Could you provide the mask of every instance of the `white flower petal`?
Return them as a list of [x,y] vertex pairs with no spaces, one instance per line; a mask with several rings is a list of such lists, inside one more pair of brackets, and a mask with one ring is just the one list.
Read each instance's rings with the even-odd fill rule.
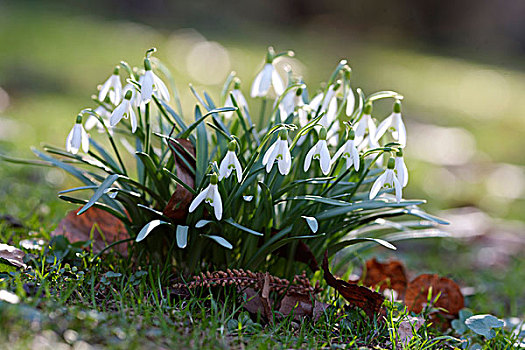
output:
[[360,162],[359,153],[356,147],[352,141],[350,148],[353,161],[354,167],[356,171],[359,171],[360,166]]
[[227,178],[229,174],[228,173],[228,153],[223,159],[220,164],[219,169],[219,180],[220,182],[223,178]]
[[272,85],[276,94],[279,96],[284,92],[285,88],[284,89],[284,84],[276,69],[272,65],[272,74],[271,78],[272,82]]
[[284,139],[283,142],[285,142],[285,148],[283,151],[283,158],[278,161],[279,172],[283,175],[287,175],[289,172],[291,168],[291,156],[290,151],[289,151],[287,142]]
[[393,115],[392,114],[389,116],[379,124],[375,133],[375,140],[379,140],[391,126],[392,124],[393,119]]
[[194,211],[203,201],[206,198],[211,185],[210,185],[200,193],[195,198],[190,205],[189,210],[190,213]]
[[398,179],[397,179],[395,175],[393,177],[393,182],[395,190],[395,194],[397,203],[398,203],[401,201],[402,197],[402,186]]
[[346,109],[346,114],[347,116],[351,116],[354,110],[355,106],[355,96],[350,86],[349,85],[348,90],[346,96],[346,104],[347,102]]
[[251,97],[263,97],[267,95],[269,89],[271,84],[273,67],[271,63],[266,63],[263,68],[258,74],[255,79],[252,85],[251,93]]
[[347,146],[348,140],[346,143],[342,145],[334,155],[332,158],[332,164],[334,164],[337,160],[343,153],[347,148]]
[[80,123],[76,125],[80,125],[81,135],[81,141],[82,149],[84,153],[88,153],[89,151],[89,137],[87,133]]
[[70,152],[71,153],[75,154],[78,152],[78,148],[74,153],[73,151],[72,144],[72,140],[74,132],[74,126],[69,133],[66,139],[66,151]]
[[233,155],[233,163],[235,167],[236,172],[238,181],[240,183],[242,180],[243,173],[241,165],[236,155],[232,151]]
[[303,168],[305,172],[310,168],[313,157],[315,155],[317,148],[317,144],[316,144],[309,150],[305,158],[304,168]]
[[221,220],[223,211],[222,202],[221,198],[217,185],[210,185],[214,187],[213,192],[213,202],[214,212],[217,219],[217,220]]
[[375,198],[380,190],[383,186],[385,182],[387,174],[387,172],[385,172],[377,178],[372,187],[369,195],[369,199],[371,200]]
[[151,101],[152,96],[153,92],[153,88],[154,80],[153,73],[151,70],[147,70],[144,75],[144,77],[141,86],[141,104],[145,104]]
[[163,81],[156,75],[153,72],[153,78],[154,84],[158,91],[159,91],[161,98],[167,102],[171,101],[170,100],[170,96],[169,91],[167,87]]
[[[263,157],[262,164],[265,165],[267,164],[269,159],[272,155],[273,152],[274,154],[275,148],[276,148],[278,144],[277,141],[275,143],[270,146]],[[274,158],[275,160],[275,157]]]
[[136,130],[138,125],[137,124],[137,119],[134,111],[132,107],[130,106],[129,105],[128,115],[129,113],[132,129],[132,133],[135,133]]
[[110,117],[110,126],[114,127],[118,124],[123,117],[126,112],[127,108],[127,104],[126,101],[128,100],[124,100],[120,105],[115,108]]
[[330,155],[327,144],[325,140],[320,140],[320,163],[321,169],[324,175],[328,175],[330,171]]
[[111,86],[111,77],[104,82],[100,89],[98,97],[99,101],[104,101]]
[[405,126],[402,120],[401,114],[397,113],[396,114],[395,116],[396,130],[398,134],[398,137],[397,141],[401,144],[402,148],[406,146],[406,131]]

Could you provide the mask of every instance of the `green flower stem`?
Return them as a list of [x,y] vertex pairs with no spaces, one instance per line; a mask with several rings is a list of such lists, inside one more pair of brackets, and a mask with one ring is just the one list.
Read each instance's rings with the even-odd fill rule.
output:
[[267,98],[263,96],[261,104],[261,108],[259,118],[259,124],[260,130],[263,124],[264,126],[264,120],[266,109],[267,102]]
[[147,103],[145,107],[145,139],[144,144],[145,144],[144,148],[145,152],[146,153],[150,154],[150,135],[151,131],[150,118],[150,103]]

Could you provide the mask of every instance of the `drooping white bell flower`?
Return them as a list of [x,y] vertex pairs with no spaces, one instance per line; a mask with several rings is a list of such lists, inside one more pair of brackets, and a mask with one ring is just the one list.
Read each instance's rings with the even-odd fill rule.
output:
[[217,184],[218,182],[218,177],[215,173],[211,175],[210,184],[200,193],[195,198],[190,205],[189,210],[190,213],[194,211],[203,201],[208,204],[214,208],[214,214],[217,220],[221,220],[223,211],[221,196],[220,195]]
[[132,94],[130,101],[134,107],[139,107],[141,102],[138,89],[137,88],[134,84],[130,83],[129,83],[125,85],[123,89],[123,96],[125,96],[129,90]]
[[346,169],[350,169],[353,165],[355,171],[359,171],[360,163],[359,153],[354,140],[355,136],[354,130],[350,128],[348,131],[348,139],[341,147],[336,153],[332,159],[332,164],[334,164],[341,155],[345,159]]
[[402,198],[402,188],[403,188],[394,171],[395,166],[395,162],[393,158],[390,158],[388,162],[387,168],[383,174],[378,177],[372,186],[369,196],[369,199],[374,199],[382,188],[394,188],[396,200],[399,204]]
[[[84,125],[85,129],[89,131],[90,130],[94,127],[96,126],[99,132],[104,132],[105,130],[101,123],[99,119],[92,115],[89,115]],[[109,118],[111,114],[107,109],[100,105],[93,111],[102,118],[105,122],[106,126],[110,127],[109,126]]]
[[403,155],[403,151],[399,150],[396,154],[395,159],[395,165],[394,170],[398,177],[399,181],[403,187],[406,187],[408,182],[408,170],[404,161]]
[[219,182],[224,178],[228,178],[231,174],[233,170],[235,170],[239,184],[242,180],[243,173],[241,165],[236,155],[235,151],[237,143],[235,141],[231,141],[228,145],[228,150],[225,156],[221,162],[219,169]]
[[372,111],[372,105],[373,104],[369,103],[365,105],[361,119],[358,122],[355,129],[355,143],[360,146],[368,135],[368,145],[372,146],[377,144],[376,131],[377,129],[374,121],[371,115]]
[[[330,86],[325,94],[320,93],[313,98],[309,105],[312,110],[316,111],[319,109],[318,115],[324,112],[324,114],[320,120],[319,124],[329,130],[332,123],[335,130],[339,130],[339,126],[337,120],[336,121],[338,108],[337,99],[335,94],[340,85],[339,81],[338,83],[330,85]],[[319,105],[321,105],[320,110]]]
[[[241,112],[245,113],[244,112],[245,109],[248,110],[248,104],[241,90],[240,89],[240,80],[236,78],[234,84],[234,88],[231,92]],[[229,93],[224,106],[225,107],[234,107],[232,99],[230,94]],[[232,111],[223,113],[224,119],[230,119],[234,113],[237,113],[235,111]]]
[[106,98],[108,96],[111,103],[117,105],[121,101],[122,97],[122,85],[120,80],[119,73],[120,67],[116,66],[114,70],[112,75],[103,83],[99,92],[98,99],[99,101],[103,102]]
[[168,102],[170,99],[169,90],[161,79],[152,71],[150,59],[145,57],[144,62],[145,72],[142,78],[141,87],[141,92],[140,103],[144,105],[150,102],[152,98],[153,93],[156,92],[156,96]]
[[272,170],[275,160],[278,160],[278,165],[279,171],[282,175],[286,175],[289,173],[291,166],[291,156],[290,151],[288,147],[287,132],[286,130],[282,130],[279,132],[279,136],[277,140],[266,152],[261,163],[266,166],[266,170],[268,173]]
[[76,122],[72,129],[68,135],[66,141],[66,151],[76,155],[81,147],[84,153],[88,153],[89,149],[89,137],[87,133],[82,125],[82,115],[80,114],[76,117]]
[[273,64],[275,56],[275,52],[270,48],[267,55],[266,62],[261,71],[257,75],[252,85],[251,90],[251,97],[266,97],[271,87],[272,87],[276,95],[279,96],[284,92],[284,84],[275,67]]
[[312,159],[318,159],[320,164],[321,169],[324,175],[328,175],[330,171],[331,163],[330,155],[326,139],[327,135],[327,130],[323,127],[320,131],[319,135],[319,139],[317,143],[310,149],[305,158],[304,169],[305,173],[309,169],[312,161]]
[[132,92],[128,91],[120,105],[118,105],[112,113],[110,119],[110,126],[113,127],[117,125],[123,117],[128,118],[129,116],[130,120],[133,134],[137,128],[137,120],[136,115],[133,109],[133,106],[131,100],[132,96]]
[[395,101],[393,112],[384,120],[379,125],[377,129],[376,136],[377,141],[384,135],[387,130],[391,130],[393,139],[401,145],[401,147],[406,147],[406,130],[401,115],[401,101]]

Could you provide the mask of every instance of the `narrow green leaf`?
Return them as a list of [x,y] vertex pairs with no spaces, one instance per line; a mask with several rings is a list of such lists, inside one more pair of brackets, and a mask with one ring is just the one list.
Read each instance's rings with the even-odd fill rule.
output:
[[55,166],[60,168],[64,170],[72,175],[87,185],[94,185],[96,184],[86,176],[86,172],[82,171],[79,169],[47,155],[41,152],[34,148],[31,149],[37,156],[46,161],[47,161]]
[[248,233],[252,234],[256,236],[263,236],[263,234],[259,232],[255,231],[237,223],[231,218],[227,218],[229,219],[225,219],[224,221],[232,226],[237,228]]
[[382,199],[376,199],[367,201],[358,202],[348,205],[326,210],[320,213],[315,215],[317,220],[323,220],[332,218],[341,215],[345,215],[352,211],[361,210],[369,210],[387,208],[387,207],[394,208],[405,207],[407,206],[423,204],[425,201],[401,201],[400,203],[394,202],[388,202]]
[[199,106],[195,106],[195,118],[197,121],[187,130],[191,132],[190,128],[194,125],[197,129],[196,154],[196,184],[200,184],[204,177],[206,169],[208,165],[208,137],[205,125],[200,123],[200,121],[204,120],[205,116],[201,117],[201,112]]
[[371,102],[382,99],[391,98],[402,100],[404,97],[400,94],[394,91],[382,91],[374,93],[367,97],[366,102]]
[[340,250],[348,246],[360,243],[367,242],[374,242],[383,246],[389,249],[396,250],[398,249],[395,246],[388,242],[382,239],[364,237],[366,238],[356,238],[342,241],[329,247],[328,250],[328,255],[331,256],[336,253]]
[[208,224],[214,222],[210,220],[206,220],[202,219],[203,220],[199,220],[195,225],[195,228],[201,228],[207,225]]
[[226,239],[220,236],[214,235],[201,235],[208,238],[209,238],[213,240],[223,247],[228,249],[232,249],[233,247]]
[[118,179],[119,175],[115,174],[111,175],[109,175],[100,185],[93,195],[89,200],[87,204],[77,212],[77,215],[80,215],[89,209],[94,204],[104,195],[106,190]]
[[161,225],[166,224],[171,226],[172,225],[168,222],[160,220],[153,220],[147,224],[142,228],[137,236],[136,241],[137,242],[139,242],[143,240],[156,228]]

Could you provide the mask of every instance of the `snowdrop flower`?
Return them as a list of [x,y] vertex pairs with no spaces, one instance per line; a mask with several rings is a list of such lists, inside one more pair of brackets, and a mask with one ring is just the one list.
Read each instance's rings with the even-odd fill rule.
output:
[[327,143],[326,141],[327,133],[326,129],[323,127],[320,131],[319,136],[319,140],[309,151],[306,156],[304,166],[305,173],[310,167],[312,159],[319,159],[321,169],[324,175],[328,175],[330,171],[331,161]]
[[376,126],[371,116],[372,110],[373,108],[371,103],[367,103],[364,108],[363,114],[356,126],[355,133],[355,143],[359,145],[363,143],[368,134],[368,144],[372,147],[377,145],[378,148],[376,133]]
[[394,105],[393,112],[378,126],[376,136],[376,140],[378,140],[384,135],[387,130],[392,130],[392,136],[396,142],[398,142],[402,147],[406,147],[406,131],[401,115],[401,103],[398,99]]
[[152,70],[151,63],[149,58],[145,58],[144,61],[145,72],[141,84],[141,95],[140,100],[141,104],[146,104],[150,102],[152,98],[154,91],[158,93],[156,96],[168,102],[170,99],[169,91],[164,83]]
[[[248,110],[248,104],[241,90],[240,89],[240,81],[237,77],[234,82],[234,88],[231,92],[241,112],[244,112],[245,109]],[[229,93],[224,106],[225,107],[234,107],[232,99],[230,94]],[[233,114],[237,112],[234,111],[230,111],[232,112],[227,112],[223,113],[225,119],[230,119]]]
[[355,106],[355,96],[353,91],[350,85],[350,77],[351,71],[350,67],[347,67],[344,71],[345,80],[348,82],[347,90],[345,96],[346,105],[346,109],[345,111],[347,116],[351,116],[354,110]]
[[132,95],[132,91],[127,91],[123,101],[119,106],[117,106],[111,115],[110,120],[110,126],[113,127],[117,125],[123,117],[127,118],[130,117],[130,120],[133,134],[137,128],[137,120],[136,115],[133,109],[133,106],[131,101]]
[[275,53],[272,48],[269,48],[265,64],[262,69],[257,75],[252,85],[251,90],[251,97],[266,97],[271,86],[273,88],[275,93],[279,96],[284,92],[284,84],[276,69],[273,64]]
[[396,175],[394,171],[395,166],[395,162],[393,158],[390,158],[388,162],[387,168],[383,174],[378,177],[372,186],[369,196],[369,199],[374,199],[377,195],[381,188],[394,188],[395,190],[396,201],[399,203],[402,198],[402,186]]
[[[89,115],[89,116],[85,123],[85,129],[89,131],[90,130],[94,127],[97,126],[98,131],[100,132],[104,132],[104,128],[101,124],[99,119],[92,115]],[[107,109],[100,105],[94,110],[95,113],[101,117],[104,121],[109,120],[109,118],[111,114]],[[108,123],[107,126],[109,126]]]
[[194,211],[203,201],[210,205],[214,208],[214,213],[217,220],[221,220],[223,211],[221,196],[220,195],[217,184],[218,182],[218,177],[215,173],[211,175],[210,184],[200,193],[195,198],[190,205],[189,210],[190,213]]
[[[125,96],[129,90],[130,92],[131,90],[132,95],[130,99],[134,107],[139,107],[141,102],[139,96],[139,92],[137,88],[134,84],[130,83],[128,83],[123,89],[123,96]],[[141,79],[143,79],[142,77],[141,75]]]
[[408,182],[408,172],[403,156],[403,152],[404,151],[400,150],[396,153],[395,161],[395,165],[394,170],[399,180],[399,181],[403,187],[407,187],[406,186]]
[[108,95],[111,104],[117,105],[121,101],[122,95],[122,85],[120,80],[119,73],[120,67],[116,66],[114,70],[112,75],[104,82],[99,92],[98,99],[100,101],[104,101]]
[[[324,127],[328,130],[334,122],[334,128],[338,131],[339,126],[336,120],[337,116],[337,111],[338,107],[337,103],[337,99],[335,95],[336,90],[340,87],[340,82],[338,82],[330,86],[327,91],[324,95],[321,93],[315,96],[310,103],[310,108],[314,111],[319,110],[319,114],[324,112],[323,116],[319,122],[320,125]],[[321,106],[320,110],[318,105],[322,105]]]
[[279,132],[279,136],[277,140],[266,152],[261,163],[266,166],[266,170],[268,173],[272,170],[275,160],[278,160],[278,165],[279,171],[282,175],[286,175],[289,173],[291,166],[291,156],[290,151],[288,147],[287,134],[287,130],[282,130]]
[[226,155],[221,162],[219,169],[219,182],[224,178],[228,178],[231,174],[234,169],[238,177],[237,178],[238,182],[240,183],[242,179],[242,174],[243,174],[241,165],[236,155],[235,150],[237,145],[236,141],[230,141]]
[[303,127],[308,123],[308,113],[302,96],[303,92],[303,88],[298,88],[294,96],[294,103],[297,114],[299,121],[300,126]]
[[354,140],[355,136],[355,132],[350,128],[348,132],[348,139],[335,154],[332,160],[332,164],[336,162],[336,161],[341,155],[346,161],[346,169],[354,167],[355,171],[359,171],[360,163],[359,153],[355,144]]
[[82,115],[80,114],[76,117],[76,122],[69,134],[66,140],[66,151],[76,155],[81,147],[84,153],[88,153],[89,149],[89,137],[82,125]]

